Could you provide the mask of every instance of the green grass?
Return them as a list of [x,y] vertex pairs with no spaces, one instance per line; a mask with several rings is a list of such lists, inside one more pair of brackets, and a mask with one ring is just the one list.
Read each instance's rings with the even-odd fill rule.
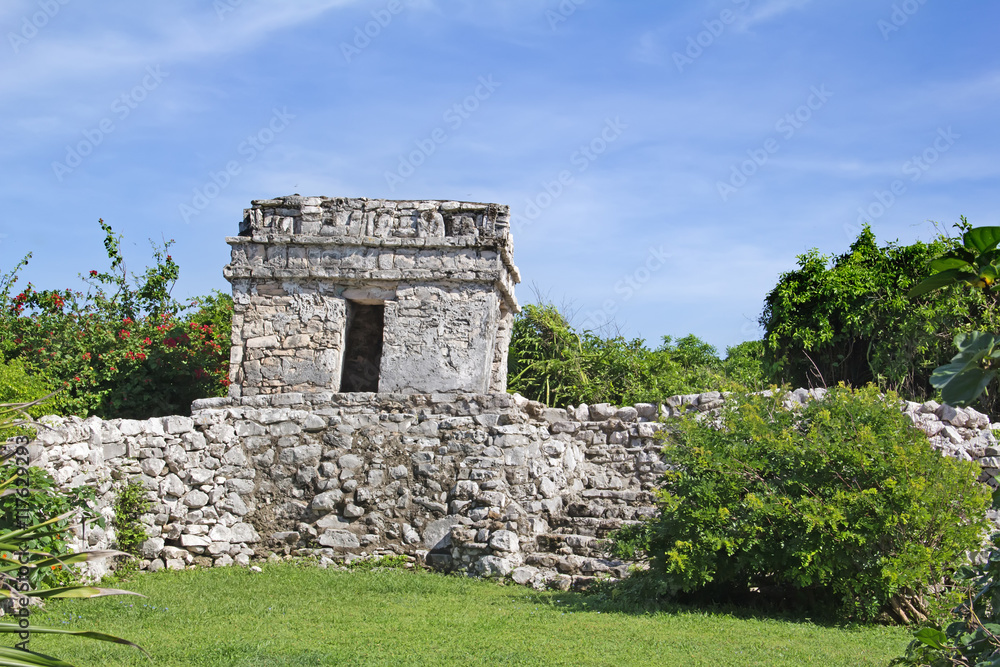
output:
[[910,637],[904,628],[870,627],[851,628],[687,610],[650,614],[630,614],[593,609],[593,601],[579,594],[544,592],[455,577],[399,571],[343,572],[291,565],[271,565],[258,574],[237,567],[198,571],[166,572],[139,575],[125,586],[146,596],[50,602],[46,611],[31,615],[34,624],[108,632],[141,643],[155,659],[153,664],[132,648],[66,637],[34,636],[31,648],[84,665],[238,666],[371,665],[731,665],[844,666],[883,665],[900,653]]

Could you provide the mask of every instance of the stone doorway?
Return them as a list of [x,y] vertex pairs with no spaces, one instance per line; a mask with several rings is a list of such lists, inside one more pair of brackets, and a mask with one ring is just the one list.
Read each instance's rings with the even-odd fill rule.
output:
[[339,392],[378,392],[379,376],[383,344],[385,304],[365,304],[347,300],[347,312],[345,338],[344,358]]

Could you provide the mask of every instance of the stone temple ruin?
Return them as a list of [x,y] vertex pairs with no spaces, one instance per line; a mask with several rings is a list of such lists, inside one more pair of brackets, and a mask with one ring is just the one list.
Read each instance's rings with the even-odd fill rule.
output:
[[[95,486],[101,512],[110,519],[117,480],[135,479],[146,486],[153,510],[142,517],[149,537],[140,549],[145,569],[246,565],[254,558],[315,557],[322,566],[346,559],[399,553],[436,569],[499,577],[538,587],[584,586],[598,575],[622,576],[628,565],[608,558],[601,543],[611,530],[654,514],[654,491],[665,469],[657,436],[666,419],[691,411],[708,412],[724,404],[720,392],[670,397],[660,405],[551,407],[506,393],[506,353],[517,304],[508,208],[493,204],[337,199],[293,196],[254,202],[244,215],[225,274],[232,283],[235,304],[230,397],[195,400],[191,415],[138,420],[65,417],[43,417],[30,451],[33,465],[46,467],[62,486]],[[985,482],[1000,478],[1000,451],[986,415],[931,403],[906,403],[905,412],[943,453],[981,462]],[[115,536],[95,525],[79,536],[77,547],[106,548]],[[788,404],[822,396],[822,389],[789,393]]]
[[231,397],[318,391],[420,394],[454,392],[486,394],[505,392],[507,351],[513,315],[519,311],[513,287],[521,279],[513,261],[507,206],[439,201],[419,202],[291,196],[254,202],[244,215],[239,237],[231,237],[232,261],[224,274],[233,283],[234,307]]

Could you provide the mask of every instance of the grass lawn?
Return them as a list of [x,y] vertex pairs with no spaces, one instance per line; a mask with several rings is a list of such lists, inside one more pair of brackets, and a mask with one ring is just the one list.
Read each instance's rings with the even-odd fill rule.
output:
[[910,637],[905,629],[881,627],[850,628],[686,610],[643,615],[596,610],[582,594],[544,592],[455,577],[399,571],[343,572],[287,564],[263,566],[262,574],[236,567],[198,571],[162,572],[137,576],[124,587],[148,596],[50,602],[46,611],[33,614],[31,622],[71,629],[93,629],[140,642],[154,658],[153,664],[133,648],[67,637],[33,636],[31,648],[83,665],[239,666],[370,665],[739,665],[836,666],[884,665],[900,653]]

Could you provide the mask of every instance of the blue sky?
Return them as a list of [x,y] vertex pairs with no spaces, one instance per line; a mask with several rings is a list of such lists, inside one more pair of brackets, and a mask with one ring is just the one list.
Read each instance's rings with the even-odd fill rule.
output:
[[130,269],[139,272],[150,257],[148,240],[172,239],[182,274],[174,295],[182,298],[229,288],[221,273],[242,213],[251,200],[289,194],[498,202],[512,206],[521,303],[533,302],[536,292],[573,313],[574,324],[648,339],[694,333],[720,348],[761,336],[756,324],[766,294],[805,250],[844,253],[866,219],[881,241],[928,239],[966,214],[974,225],[1000,225],[998,104],[1000,96],[999,4],[985,0],[946,3],[941,0],[740,0],[653,2],[594,0],[304,0],[283,3],[241,0],[128,3],[117,0],[6,0],[0,7],[0,109],[3,137],[0,147],[0,268],[6,270],[30,250],[35,256],[21,278],[46,288],[82,287],[76,274],[106,267],[98,217],[125,234]]

